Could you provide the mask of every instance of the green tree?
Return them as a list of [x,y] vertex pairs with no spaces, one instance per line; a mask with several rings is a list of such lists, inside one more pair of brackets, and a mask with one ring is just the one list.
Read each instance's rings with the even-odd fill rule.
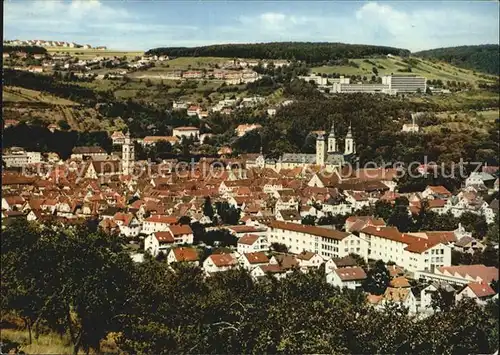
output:
[[307,216],[303,217],[301,223],[304,225],[310,225],[314,226],[316,222],[316,217],[315,217],[312,215],[305,215]]
[[372,294],[379,295],[383,294],[388,286],[390,281],[390,274],[383,261],[378,259],[373,268],[368,271],[367,277],[363,283],[363,287],[365,291]]
[[208,195],[205,199],[203,206],[203,211],[204,215],[212,219],[214,215],[214,210],[212,204],[211,199]]

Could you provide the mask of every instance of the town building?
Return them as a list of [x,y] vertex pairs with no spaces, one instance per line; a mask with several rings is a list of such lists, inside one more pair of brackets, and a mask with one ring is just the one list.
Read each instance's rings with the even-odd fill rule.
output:
[[192,137],[194,138],[199,136],[199,129],[195,127],[189,126],[184,126],[182,127],[178,127],[173,129],[173,131],[172,135],[179,138],[185,137],[190,138],[188,137]]

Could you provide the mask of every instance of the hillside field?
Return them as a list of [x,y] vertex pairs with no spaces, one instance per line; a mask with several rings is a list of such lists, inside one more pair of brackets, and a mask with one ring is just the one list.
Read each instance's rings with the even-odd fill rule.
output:
[[404,73],[398,72],[398,69],[404,69],[408,67],[408,63],[403,63],[403,58],[398,57],[384,58],[364,59],[350,59],[360,67],[358,68],[348,65],[315,67],[311,68],[311,73],[324,74],[331,74],[335,73],[348,76],[355,75],[360,75],[369,78],[373,75],[372,67],[376,67],[379,76],[394,74],[415,74],[423,76],[430,80],[440,79],[444,82],[449,81],[454,81],[469,82],[476,84],[481,81],[493,81],[496,77],[489,75],[475,72],[470,70],[459,68],[444,62],[433,62],[429,60],[413,57],[410,58],[418,65],[412,65],[412,73]]

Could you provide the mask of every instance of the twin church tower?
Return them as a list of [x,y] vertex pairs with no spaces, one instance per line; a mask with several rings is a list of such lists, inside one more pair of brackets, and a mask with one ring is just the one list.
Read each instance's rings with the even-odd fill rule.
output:
[[328,156],[337,155],[335,156],[341,155],[345,157],[353,155],[356,153],[355,143],[352,134],[352,129],[350,124],[345,140],[345,145],[344,152],[339,152],[337,140],[335,133],[334,124],[332,123],[331,129],[327,139],[327,144],[326,144],[324,135],[319,134],[316,141],[316,165],[323,166],[330,160]]

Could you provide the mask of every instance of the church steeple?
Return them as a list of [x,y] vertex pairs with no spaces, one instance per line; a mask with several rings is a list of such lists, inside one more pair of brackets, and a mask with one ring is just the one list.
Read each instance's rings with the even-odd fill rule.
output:
[[133,167],[135,159],[135,152],[134,143],[133,143],[129,132],[127,131],[124,144],[122,146],[122,174],[124,175],[128,175],[132,173],[133,171]]
[[338,149],[335,134],[334,122],[332,122],[332,124],[330,132],[328,138],[328,153],[332,153],[338,151]]
[[352,132],[352,127],[350,123],[348,130],[345,140],[345,149],[344,154],[347,155],[353,154],[357,151],[355,151],[355,146],[353,137]]

